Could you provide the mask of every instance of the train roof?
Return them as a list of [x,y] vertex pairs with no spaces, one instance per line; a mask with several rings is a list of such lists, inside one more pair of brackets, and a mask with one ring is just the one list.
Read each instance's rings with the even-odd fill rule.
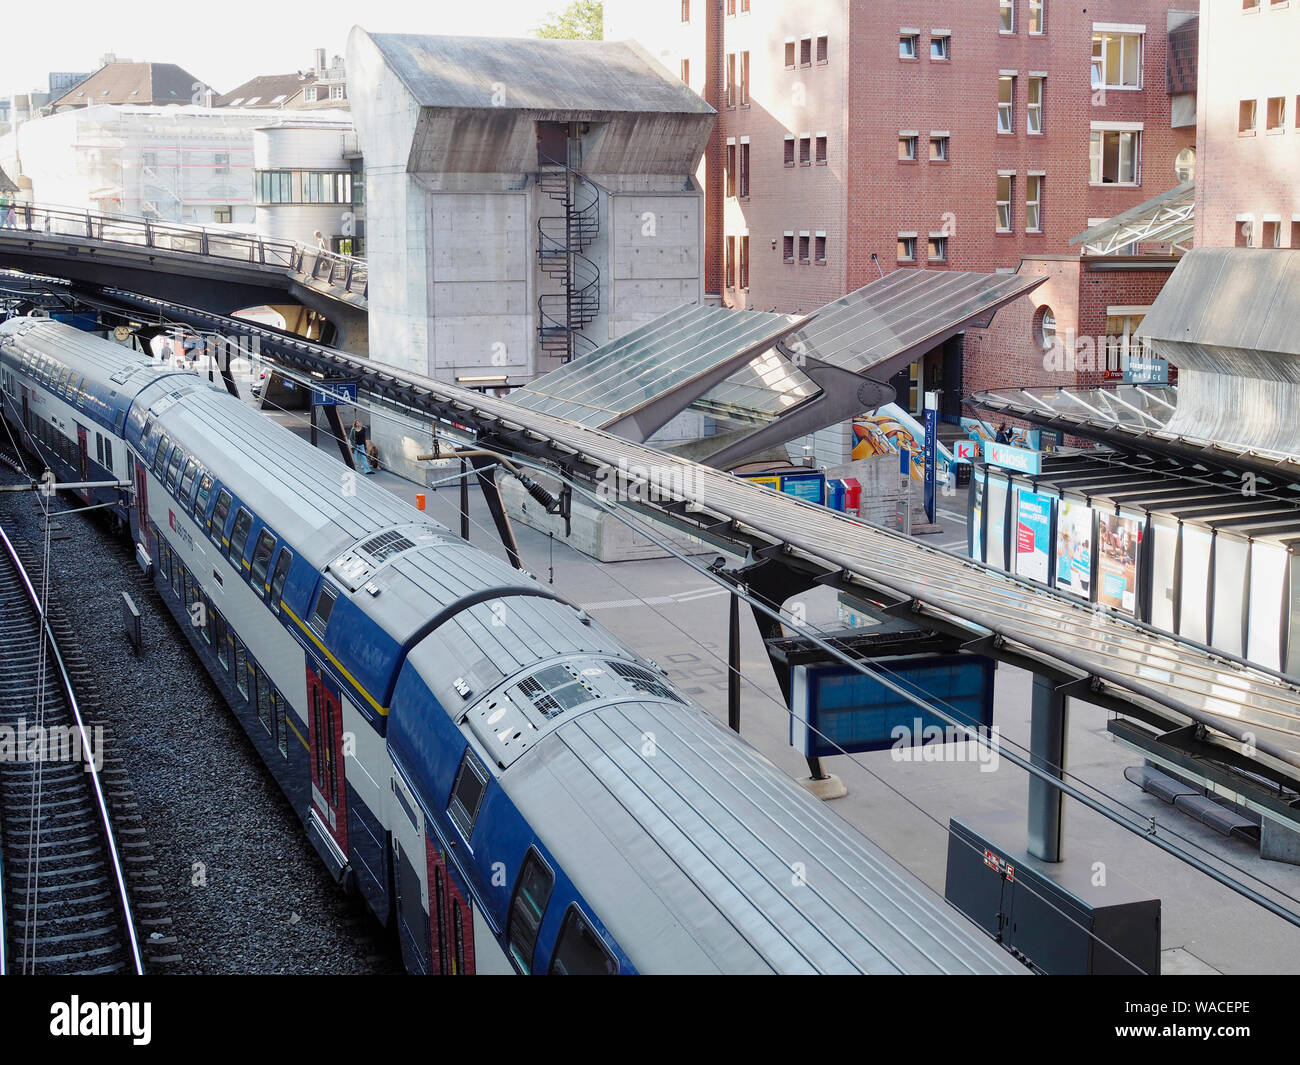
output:
[[[408,526],[435,534],[446,532],[446,527],[338,462],[233,396],[209,389],[180,397],[156,416],[156,424],[177,444],[195,457],[262,520],[293,543],[304,558],[322,570],[348,548],[395,526]],[[155,400],[152,409],[162,406]]]
[[696,707],[655,700],[608,705],[567,717],[501,775],[501,782],[530,824],[543,827],[542,840],[641,971],[747,973],[1024,973],[1023,967],[878,847],[851,828],[747,744]]

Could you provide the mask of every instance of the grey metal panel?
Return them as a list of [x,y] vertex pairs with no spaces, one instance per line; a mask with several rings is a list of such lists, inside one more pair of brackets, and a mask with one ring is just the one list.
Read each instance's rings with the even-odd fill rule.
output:
[[498,84],[509,86],[500,106],[513,109],[552,111],[663,112],[708,115],[714,111],[701,97],[649,61],[639,50],[625,42],[378,34],[368,35],[421,107],[491,109]]
[[[773,342],[799,320],[788,315],[691,305],[680,307],[511,393],[512,402],[581,424],[601,427],[672,391],[686,387],[704,373],[758,345]],[[680,406],[684,409],[693,397],[685,395]]]
[[923,344],[930,346],[966,324],[1040,285],[1044,278],[1025,275],[900,269],[824,307],[782,347],[804,353],[807,357],[858,373],[889,371],[887,364]]
[[[556,832],[543,838],[597,912],[626,914],[627,927],[609,929],[643,971],[680,971],[679,957],[694,959],[699,951],[724,972],[1014,972],[1019,969],[1000,947],[972,928],[936,896],[751,749],[695,707],[653,702],[627,702],[588,711],[561,725],[500,778],[514,800],[541,824],[563,826],[577,808],[600,832]],[[628,897],[654,899],[647,929]],[[654,736],[654,756],[642,754],[646,734]]]

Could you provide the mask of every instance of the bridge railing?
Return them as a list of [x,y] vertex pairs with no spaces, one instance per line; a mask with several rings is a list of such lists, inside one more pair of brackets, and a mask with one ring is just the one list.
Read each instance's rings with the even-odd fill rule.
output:
[[365,297],[368,285],[367,263],[363,260],[291,241],[185,224],[102,214],[74,209],[19,202],[0,208],[0,235],[9,230],[123,244],[281,268],[303,278]]

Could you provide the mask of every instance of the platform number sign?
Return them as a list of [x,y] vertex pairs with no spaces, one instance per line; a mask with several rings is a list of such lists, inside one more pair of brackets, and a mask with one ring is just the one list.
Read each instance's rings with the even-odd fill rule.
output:
[[358,398],[358,384],[354,382],[326,382],[313,385],[313,404],[317,406],[327,406],[356,405]]

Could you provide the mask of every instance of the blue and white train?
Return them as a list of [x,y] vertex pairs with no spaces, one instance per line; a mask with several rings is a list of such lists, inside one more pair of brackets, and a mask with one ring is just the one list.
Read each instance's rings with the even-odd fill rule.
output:
[[108,504],[133,537],[143,566],[304,824],[308,836],[336,879],[396,927],[407,968],[419,973],[850,972],[1018,972],[1022,966],[945,902],[677,690],[660,671],[547,587],[450,535],[446,529],[197,375],[167,369],[119,345],[47,319],[15,318],[0,326],[2,413],[14,434],[63,482],[116,480],[132,487],[77,490],[84,501]]

